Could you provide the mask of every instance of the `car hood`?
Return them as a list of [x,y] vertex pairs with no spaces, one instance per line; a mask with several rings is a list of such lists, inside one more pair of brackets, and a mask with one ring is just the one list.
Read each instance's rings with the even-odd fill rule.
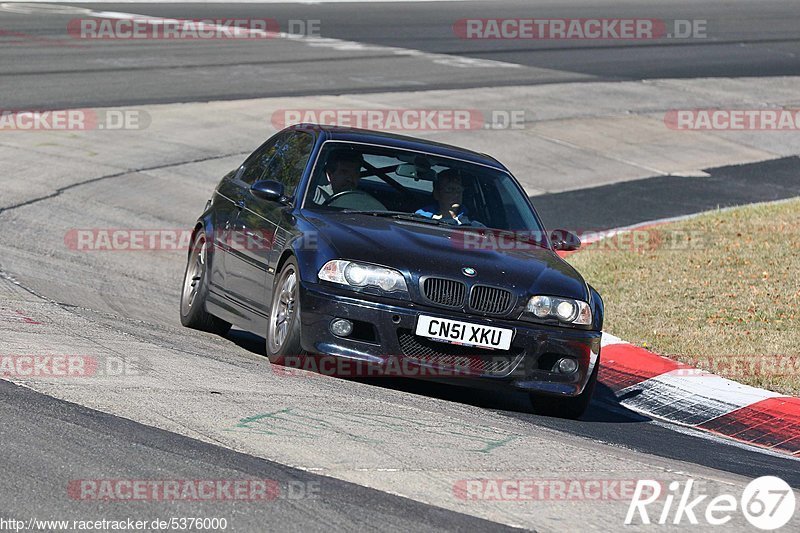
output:
[[[341,258],[379,264],[405,271],[416,281],[421,276],[440,276],[476,283],[505,287],[517,293],[540,294],[562,296],[588,301],[588,289],[581,275],[552,251],[506,238],[498,238],[498,234],[484,229],[484,237],[474,230],[454,229],[422,223],[356,214],[312,212],[306,214],[306,219],[318,230],[320,238],[325,240]],[[463,272],[464,267],[476,270],[476,275],[470,279]]]

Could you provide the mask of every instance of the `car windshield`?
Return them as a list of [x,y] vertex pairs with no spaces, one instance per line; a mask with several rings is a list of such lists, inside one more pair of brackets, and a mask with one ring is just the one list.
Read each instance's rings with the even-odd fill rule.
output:
[[542,231],[525,197],[508,173],[473,163],[401,149],[353,143],[329,142],[323,146],[307,192],[305,208],[359,213],[450,225],[525,232],[539,235]]

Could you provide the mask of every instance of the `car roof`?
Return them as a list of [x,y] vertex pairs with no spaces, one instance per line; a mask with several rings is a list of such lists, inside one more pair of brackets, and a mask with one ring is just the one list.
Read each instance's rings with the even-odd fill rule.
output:
[[433,141],[385,132],[345,127],[305,123],[292,126],[286,129],[301,130],[307,130],[311,129],[320,133],[324,140],[358,142],[425,152],[435,155],[459,159],[480,164],[508,172],[506,167],[489,155],[450,145]]

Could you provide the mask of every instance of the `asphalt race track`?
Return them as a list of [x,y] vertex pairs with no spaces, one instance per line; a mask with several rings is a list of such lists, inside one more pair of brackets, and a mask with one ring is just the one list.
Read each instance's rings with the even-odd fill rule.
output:
[[[643,41],[573,41],[531,42],[523,40],[477,41],[454,38],[452,25],[458,19],[482,15],[496,18],[530,16],[530,2],[521,0],[496,2],[391,3],[370,5],[234,4],[141,5],[138,13],[133,4],[106,4],[90,6],[95,10],[124,12],[163,17],[202,18],[271,18],[279,21],[286,32],[289,19],[319,20],[322,37],[358,43],[362,46],[291,47],[278,41],[198,46],[193,43],[136,42],[85,42],[64,36],[68,21],[81,16],[79,10],[45,17],[0,11],[0,27],[23,35],[5,35],[5,39],[22,42],[2,48],[4,108],[22,106],[41,108],[94,105],[120,105],[279,96],[524,85],[556,82],[740,76],[783,76],[800,74],[797,58],[800,48],[795,21],[796,5],[792,0],[756,2],[686,1],[646,2],[577,1],[536,3],[535,17],[591,17],[644,16],[667,19],[708,19],[708,38]],[[445,68],[429,61],[385,61],[395,55],[389,47],[511,64],[483,70]]]
[[[129,133],[0,132],[0,228],[0,354],[80,353],[131,361],[138,371],[80,381],[0,379],[0,440],[4,454],[0,490],[0,517],[58,519],[226,517],[233,531],[290,530],[502,530],[516,527],[548,531],[621,527],[628,502],[475,502],[459,498],[453,487],[461,480],[486,477],[695,479],[736,492],[752,478],[774,474],[800,489],[799,459],[749,447],[654,420],[621,407],[601,383],[588,413],[577,422],[526,413],[526,398],[413,381],[287,377],[270,369],[261,339],[237,330],[222,338],[181,328],[177,310],[186,252],[80,253],[65,247],[65,234],[76,228],[190,228],[217,181],[274,130],[249,119],[238,100],[272,97],[285,108],[304,96],[334,107],[331,97],[450,89],[490,100],[495,88],[601,83],[629,83],[646,88],[652,79],[747,78],[756,86],[761,78],[800,76],[800,12],[795,1],[612,2],[583,0],[537,4],[535,17],[652,17],[708,20],[710,39],[648,42],[584,42],[470,41],[453,38],[452,23],[460,18],[532,16],[526,1],[347,4],[64,4],[58,8],[0,5],[0,110],[144,106],[154,118],[151,130]],[[771,157],[747,156],[747,163],[705,165],[703,179],[660,173],[606,179],[560,188],[526,183],[547,225],[606,229],[728,206],[800,196],[796,137],[780,142]],[[286,40],[246,43],[87,42],[70,38],[64,28],[84,9],[186,18],[243,17],[320,20],[325,45],[311,46]],[[280,484],[282,496],[270,502],[84,502],[67,494],[70,481],[100,479],[270,479]],[[787,105],[800,106],[800,85],[784,87]],[[486,152],[504,149],[504,132],[494,132]],[[748,524],[737,517],[728,529],[746,531]],[[293,485],[312,494],[290,498]]]

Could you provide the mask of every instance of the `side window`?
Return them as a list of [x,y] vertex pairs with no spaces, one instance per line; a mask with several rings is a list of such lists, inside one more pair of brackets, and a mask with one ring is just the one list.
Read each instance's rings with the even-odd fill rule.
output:
[[306,132],[296,131],[289,133],[284,143],[280,145],[269,162],[263,176],[259,179],[269,179],[281,182],[284,186],[284,195],[293,196],[311,155],[314,143],[314,137]]
[[242,181],[249,185],[260,179],[265,172],[270,161],[276,152],[284,143],[287,137],[287,134],[279,134],[274,136],[270,139],[248,158],[244,165],[244,169],[239,178]]

